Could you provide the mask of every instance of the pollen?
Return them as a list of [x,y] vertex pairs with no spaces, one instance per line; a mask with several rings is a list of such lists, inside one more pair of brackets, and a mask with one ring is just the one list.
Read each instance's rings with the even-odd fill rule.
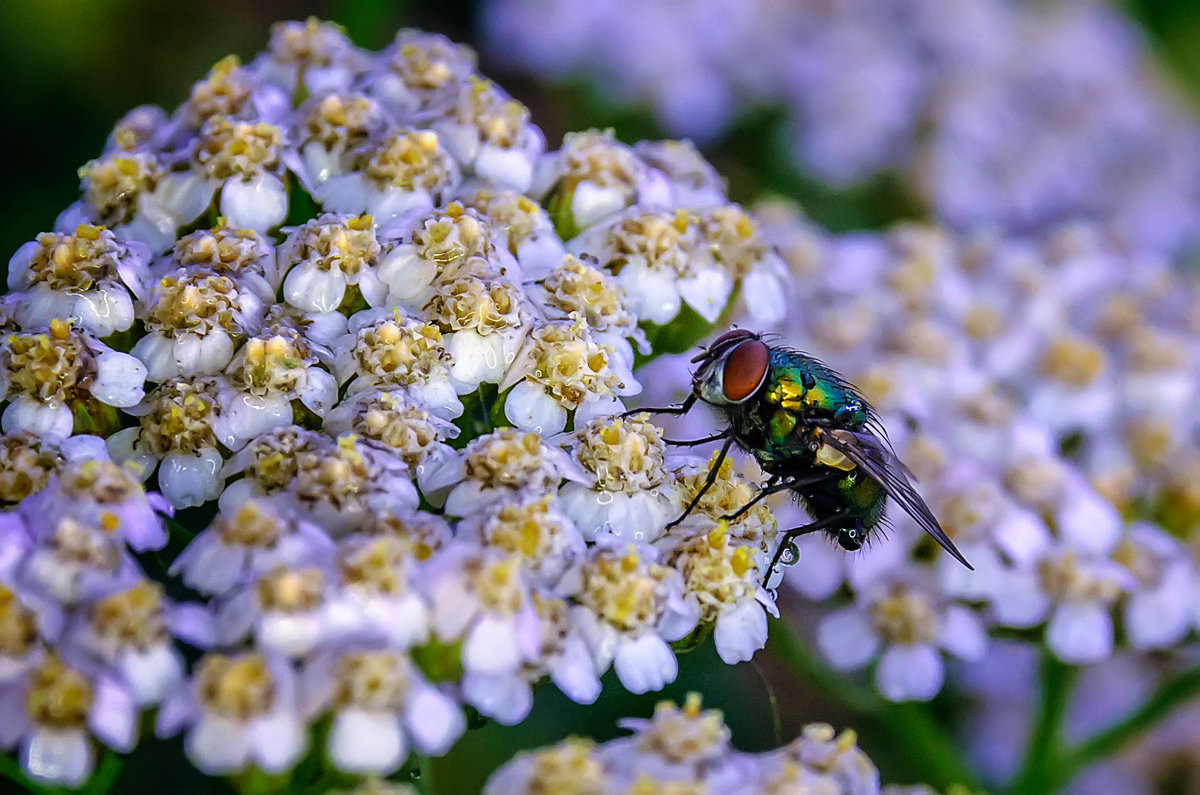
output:
[[[212,229],[199,230],[183,237],[174,246],[173,259],[181,266],[202,266],[216,275],[237,277],[251,273],[266,278],[268,273],[266,262],[273,259],[273,250],[263,237],[253,230],[230,227],[223,217]],[[235,285],[229,285],[223,289],[227,292]]]
[[403,459],[411,469],[421,464],[436,444],[442,440],[442,434],[426,410],[415,404],[404,402],[387,393],[382,393],[364,405],[352,423],[352,430],[363,438],[375,440],[388,447],[391,452]]
[[248,500],[231,513],[223,513],[217,516],[212,526],[213,530],[225,545],[250,549],[275,549],[284,531],[283,521],[276,511],[269,510],[267,504],[257,500]]
[[349,47],[342,29],[335,24],[323,22],[313,16],[302,22],[292,21],[273,24],[268,49],[273,59],[279,62],[302,65],[329,66]]
[[191,380],[178,380],[166,384],[153,395],[150,412],[143,416],[138,437],[139,446],[159,458],[173,451],[192,453],[217,447],[213,425],[220,411],[217,396],[217,383],[214,379],[199,378]]
[[91,501],[101,506],[119,506],[129,500],[139,498],[143,493],[141,482],[130,469],[110,461],[95,459],[87,459],[82,461],[69,463],[62,473],[62,486],[64,494],[69,498]]
[[33,649],[39,638],[36,616],[32,611],[20,602],[15,591],[4,585],[0,585],[0,656],[11,659],[24,657]]
[[593,264],[594,260],[584,261],[568,255],[542,282],[547,304],[565,315],[575,314],[585,319],[589,327],[597,331],[612,329],[634,329],[637,320],[627,307],[627,297],[624,289],[618,281],[603,270]]
[[454,44],[441,36],[407,30],[401,32],[397,39],[399,46],[395,49],[389,64],[392,72],[397,75],[410,90],[426,93],[437,92],[454,87],[463,76],[474,71],[476,58],[471,48]]
[[720,710],[701,710],[701,696],[693,692],[688,694],[684,707],[680,708],[668,701],[659,702],[648,725],[637,734],[637,746],[641,751],[655,754],[670,763],[679,764],[702,761],[722,753],[729,745],[731,733],[725,724]]
[[686,592],[694,596],[701,605],[701,622],[712,621],[724,610],[754,597],[758,587],[756,548],[730,542],[727,523],[722,519],[715,528],[705,535],[692,536],[682,543],[670,556],[669,563],[682,573]]
[[1086,387],[1094,383],[1106,369],[1106,356],[1103,349],[1096,343],[1082,337],[1066,335],[1051,341],[1044,351],[1039,364],[1039,371],[1044,376],[1069,387],[1080,388]]
[[248,653],[236,656],[210,654],[201,659],[197,667],[195,678],[195,690],[197,699],[206,710],[226,718],[246,721],[269,712],[276,703],[276,684],[265,659],[259,654]]
[[626,217],[607,231],[607,241],[611,254],[605,266],[617,274],[627,264],[634,261],[643,263],[651,269],[667,271],[677,278],[685,278],[695,275],[697,262],[703,258],[705,248],[696,219],[682,211],[675,213],[639,213]]
[[489,545],[518,555],[527,560],[536,562],[553,551],[555,540],[566,532],[567,526],[561,518],[550,510],[553,497],[548,495],[540,499],[517,503],[505,503],[489,515],[483,527],[483,531]]
[[471,276],[464,276],[441,283],[426,308],[432,319],[436,321],[445,333],[463,330],[473,330],[482,335],[522,325],[524,298],[518,286],[499,280],[486,280]]
[[546,321],[530,333],[529,341],[532,347],[532,370],[526,377],[530,380],[543,385],[548,392],[563,408],[576,409],[591,395],[606,395],[621,387],[621,379],[607,366],[613,350],[608,346],[595,343],[586,329],[586,322],[566,321]]
[[575,457],[585,469],[596,477],[596,487],[601,490],[635,492],[653,489],[665,482],[667,475],[664,466],[666,451],[662,438],[662,429],[650,422],[647,414],[641,414],[631,417],[594,420],[575,434],[580,443],[574,449]]
[[468,209],[458,202],[452,202],[443,210],[429,218],[412,233],[412,242],[421,257],[429,261],[438,263],[443,266],[443,278],[453,272],[452,265],[460,265],[470,258],[485,256],[489,250],[488,228],[475,210]]
[[116,225],[130,221],[138,208],[139,197],[154,190],[164,175],[164,168],[157,158],[150,154],[118,151],[89,162],[78,171],[85,201],[96,210],[99,218],[107,225]]
[[602,795],[611,791],[611,786],[607,780],[604,766],[598,755],[595,742],[587,738],[572,737],[559,744],[532,753],[531,768],[526,788],[529,793],[571,793],[575,795]]
[[731,204],[701,213],[700,222],[704,239],[713,252],[717,261],[736,279],[742,278],[764,259],[768,252],[768,246],[759,231],[757,225],[743,209]]
[[381,250],[374,229],[372,216],[367,214],[345,217],[332,214],[325,214],[292,231],[282,249],[288,253],[288,262],[282,263],[284,267],[294,264],[305,263],[322,271],[336,270],[349,277],[356,277],[363,268],[373,265]]
[[104,572],[115,572],[120,564],[119,548],[112,539],[70,518],[63,518],[56,526],[47,542],[47,546],[54,551],[55,556],[66,564]]
[[441,145],[437,134],[429,130],[417,130],[402,128],[394,132],[381,142],[363,168],[363,175],[382,188],[397,188],[410,191],[433,191],[449,184],[452,176],[452,160]]
[[260,605],[264,611],[275,611],[285,613],[307,612],[315,609],[322,603],[325,583],[325,577],[319,568],[293,569],[277,567],[260,577],[256,585],[256,591]]
[[347,151],[366,142],[374,131],[384,125],[384,116],[378,105],[365,95],[357,94],[332,93],[326,95],[310,109],[300,126],[304,144],[317,143],[328,151]]
[[490,611],[512,614],[518,610],[523,601],[523,590],[520,559],[515,556],[506,556],[489,561],[474,557],[468,565],[469,584],[483,606]]
[[339,658],[334,668],[335,692],[333,702],[338,708],[353,707],[384,712],[399,712],[403,707],[411,686],[411,676],[407,659],[399,652],[376,650],[343,654]]
[[493,227],[503,234],[510,253],[517,254],[520,243],[540,232],[552,233],[549,221],[538,204],[528,197],[513,191],[478,188],[464,197],[465,204],[473,208],[486,217]]
[[148,329],[170,336],[176,336],[187,333],[203,336],[215,330],[221,330],[231,335],[240,336],[248,331],[248,321],[242,312],[238,287],[235,279],[201,269],[191,270],[180,269],[175,275],[165,277],[160,280],[147,307],[144,320]]
[[491,81],[473,75],[468,78],[470,87],[453,111],[456,121],[473,126],[478,132],[481,141],[502,148],[509,148],[519,145],[523,132],[530,123],[530,111],[522,104],[505,96]]
[[191,127],[198,130],[209,118],[240,116],[250,102],[254,81],[240,64],[240,59],[231,55],[218,62],[211,70],[207,77],[193,86],[186,108],[188,120]]
[[91,623],[97,635],[103,640],[118,646],[144,651],[153,646],[167,642],[169,636],[164,622],[162,589],[157,584],[144,581],[132,587],[100,599],[91,606]]
[[582,131],[565,135],[560,153],[564,167],[563,188],[571,192],[579,182],[587,181],[599,186],[623,190],[627,204],[634,197],[640,171],[636,157],[630,150],[619,143],[611,131]]
[[315,359],[306,340],[297,331],[282,328],[280,333],[252,337],[245,343],[240,360],[236,359],[229,372],[230,378],[234,383],[251,394],[260,397],[272,395],[293,393],[303,386],[308,366],[315,364]]
[[653,627],[657,622],[663,609],[664,593],[663,583],[669,571],[661,566],[643,561],[632,551],[619,557],[614,550],[599,550],[582,568],[583,587],[579,600],[619,631],[635,633]]
[[63,456],[32,433],[24,432],[0,436],[0,503],[15,504],[31,494],[41,490],[48,482],[51,475],[59,471],[65,462]]
[[405,563],[409,554],[405,544],[395,537],[380,537],[358,547],[341,548],[339,558],[339,568],[343,581],[348,585],[375,594],[398,596],[408,591]]
[[543,444],[538,434],[510,428],[501,428],[491,434],[475,439],[466,449],[465,468],[467,478],[476,481],[487,488],[504,488],[515,490],[535,489],[543,494],[557,486],[560,480],[557,474],[549,469],[543,455]]
[[446,353],[441,332],[436,325],[420,321],[393,318],[380,321],[359,331],[352,353],[360,371],[386,383],[398,385],[423,384],[431,375],[444,373]]
[[20,392],[43,402],[66,402],[82,393],[91,382],[95,369],[94,356],[86,345],[81,333],[63,321],[56,319],[51,322],[49,333],[27,332],[8,335],[0,352],[13,391]]
[[211,179],[222,180],[237,177],[245,178],[267,171],[274,171],[279,165],[279,158],[282,145],[282,132],[277,126],[265,122],[253,123],[237,122],[224,117],[210,118],[201,131],[195,157],[197,163]]
[[937,612],[926,596],[906,586],[897,585],[881,598],[877,599],[870,607],[870,617],[875,630],[890,643],[905,645],[930,643],[937,637],[939,622]]
[[61,730],[79,729],[85,726],[94,698],[92,685],[84,674],[68,665],[57,655],[49,655],[43,662],[31,671],[25,701],[26,711],[31,721],[37,726]]
[[364,524],[360,526],[359,532],[365,535],[392,539],[419,561],[428,560],[437,551],[445,546],[451,538],[451,531],[447,525],[428,513],[408,513],[402,514],[378,512],[372,512]]

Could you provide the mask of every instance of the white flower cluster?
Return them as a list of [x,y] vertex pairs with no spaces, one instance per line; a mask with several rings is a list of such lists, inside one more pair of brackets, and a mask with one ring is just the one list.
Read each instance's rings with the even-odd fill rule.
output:
[[958,227],[996,223],[1021,234],[1075,217],[1101,219],[1133,245],[1175,251],[1200,237],[1200,129],[1165,87],[1137,32],[1118,11],[1091,0],[1046,4],[983,0],[860,0],[820,4],[765,0],[661,0],[596,3],[583,0],[490,0],[482,13],[491,48],[509,62],[517,58],[537,78],[583,76],[621,102],[648,104],[668,132],[712,141],[746,105],[783,105],[797,161],[818,178],[839,185],[854,184],[886,169],[902,173],[943,221]]
[[[755,793],[839,793],[843,795],[878,795],[881,791],[878,771],[858,745],[855,733],[849,729],[838,733],[828,724],[808,724],[794,741],[780,748],[760,753],[746,753],[733,748],[730,732],[719,710],[702,710],[699,694],[691,693],[681,708],[670,702],[659,702],[651,719],[626,719],[620,724],[632,734],[600,744],[587,739],[572,738],[553,746],[519,755],[490,776],[484,791],[490,795],[528,795],[551,792],[603,793],[616,792],[716,792],[744,795]],[[882,792],[898,792],[889,786]]]
[[[889,537],[860,555],[847,555],[818,536],[799,539],[800,558],[786,580],[811,600],[850,597],[842,609],[822,608],[816,641],[835,669],[858,669],[873,663],[878,691],[892,700],[929,700],[944,686],[943,651],[970,662],[983,660],[996,631],[1035,633],[1061,661],[1098,664],[1122,647],[1135,652],[1184,649],[1200,630],[1200,481],[1199,362],[1193,342],[1200,313],[1200,278],[1165,261],[1132,254],[1089,224],[1069,224],[1040,239],[955,235],[933,227],[902,226],[883,233],[827,234],[810,225],[786,204],[759,207],[756,216],[794,271],[807,311],[793,313],[783,335],[838,368],[875,405],[901,459],[912,469],[933,512],[976,571],[969,571],[935,547],[902,510],[891,507]],[[659,400],[691,390],[685,357],[663,357],[641,372]],[[796,507],[776,510],[784,527],[805,523]]]
[[[696,642],[711,628],[725,662],[748,660],[765,642],[773,598],[761,586],[777,526],[766,506],[725,522],[756,490],[726,466],[689,520],[667,529],[703,484],[707,462],[667,454],[661,431],[644,416],[624,417],[621,397],[639,392],[634,353],[652,354],[644,329],[670,334],[683,309],[713,323],[736,293],[777,321],[791,282],[781,261],[694,149],[672,141],[628,147],[603,132],[576,133],[549,154],[526,109],[476,72],[473,52],[438,36],[405,30],[379,55],[357,50],[337,27],[313,21],[277,25],[268,50],[247,65],[222,60],[174,114],[141,107],[118,124],[104,153],[81,171],[83,198],[12,258],[0,320],[0,396],[5,404],[0,441],[0,654],[0,748],[19,750],[25,773],[42,782],[80,786],[96,763],[94,740],[122,754],[137,744],[141,710],[152,710],[159,737],[182,735],[189,759],[206,774],[291,771],[311,744],[309,725],[323,721],[327,757],[337,770],[366,776],[395,773],[411,753],[444,754],[466,728],[464,705],[508,725],[530,712],[533,685],[547,677],[576,702],[595,701],[608,668],[634,693],[659,689],[676,677],[675,641]],[[163,585],[192,592],[191,602],[165,599]],[[187,666],[179,643],[198,648]]]

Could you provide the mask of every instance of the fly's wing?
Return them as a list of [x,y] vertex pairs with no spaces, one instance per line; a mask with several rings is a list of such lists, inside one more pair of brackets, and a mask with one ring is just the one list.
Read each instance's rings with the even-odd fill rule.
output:
[[945,533],[927,505],[908,480],[907,469],[886,444],[872,434],[839,429],[825,431],[823,435],[825,442],[844,455],[870,477],[882,485],[886,493],[893,499],[930,535],[950,554],[970,570],[974,570]]

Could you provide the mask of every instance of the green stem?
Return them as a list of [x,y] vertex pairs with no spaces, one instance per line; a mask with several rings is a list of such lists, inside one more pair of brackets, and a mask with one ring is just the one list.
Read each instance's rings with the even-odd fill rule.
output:
[[0,779],[6,779],[17,785],[21,789],[17,790],[40,795],[48,795],[56,790],[38,784],[27,776],[14,755],[0,754]]
[[1051,791],[1054,783],[1061,775],[1062,729],[1078,670],[1058,660],[1050,651],[1042,648],[1039,672],[1040,699],[1022,765],[1008,787],[1010,792],[1034,795]]
[[774,655],[789,665],[797,675],[811,682],[822,692],[853,713],[860,724],[867,725],[880,736],[894,736],[899,747],[893,749],[897,759],[919,774],[924,782],[943,790],[958,784],[972,790],[980,789],[977,777],[952,736],[931,713],[927,705],[916,703],[893,703],[829,669],[806,645],[784,621],[777,621],[769,636],[768,646]]
[[1111,756],[1138,739],[1177,709],[1200,696],[1200,667],[1194,667],[1176,675],[1165,682],[1140,705],[1125,717],[1064,753],[1056,766],[1054,783],[1060,785],[1066,784],[1077,774],[1095,762]]

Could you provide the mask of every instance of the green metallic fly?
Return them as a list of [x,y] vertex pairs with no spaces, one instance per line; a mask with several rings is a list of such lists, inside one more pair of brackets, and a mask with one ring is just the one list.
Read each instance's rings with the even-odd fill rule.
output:
[[846,550],[859,550],[871,532],[885,522],[885,505],[889,496],[950,554],[969,569],[974,569],[957,549],[909,481],[910,472],[896,456],[874,411],[850,384],[819,361],[795,350],[767,345],[762,336],[741,328],[724,333],[692,361],[696,363],[691,394],[678,406],[636,410],[665,414],[685,415],[698,399],[724,412],[729,426],[722,432],[703,439],[668,442],[686,447],[724,439],[723,445],[701,489],[672,526],[686,518],[715,481],[721,464],[733,444],[754,456],[768,477],[753,500],[725,519],[735,520],[768,495],[792,490],[814,521],[785,531],[768,570],[768,579],[794,538],[816,531],[824,531]]

